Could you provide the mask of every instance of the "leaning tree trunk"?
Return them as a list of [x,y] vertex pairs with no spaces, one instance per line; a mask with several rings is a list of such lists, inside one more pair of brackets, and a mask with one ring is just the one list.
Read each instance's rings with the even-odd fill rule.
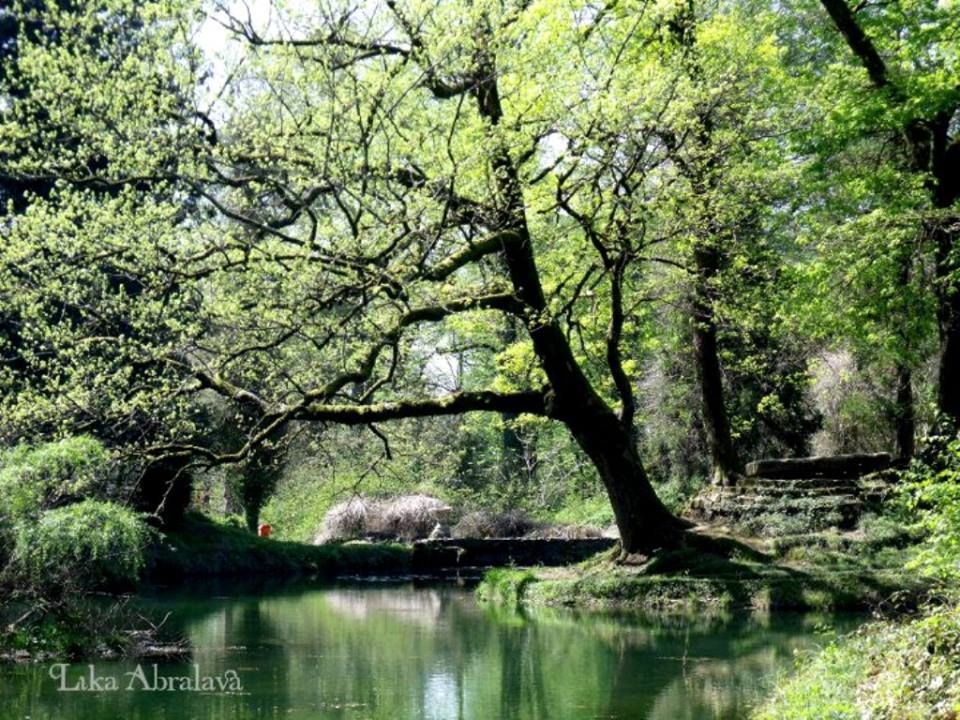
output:
[[726,410],[718,348],[716,320],[710,285],[719,271],[719,258],[715,247],[700,244],[694,253],[697,274],[693,300],[693,335],[694,355],[700,392],[702,420],[711,463],[712,483],[716,485],[733,485],[738,469],[738,464],[733,445],[728,416]]
[[[637,451],[631,412],[626,412],[629,399],[623,398],[622,416],[615,413],[599,395],[588,380],[556,318],[551,317],[534,254],[518,169],[507,148],[493,142],[490,159],[496,190],[501,208],[501,229],[504,233],[502,258],[516,297],[526,309],[522,318],[549,384],[549,415],[564,423],[595,465],[609,497],[621,538],[623,553],[643,552],[678,543],[685,525],[662,504],[651,485]],[[484,52],[478,56],[478,80],[473,92],[480,114],[491,127],[498,125],[503,116],[494,57]]]
[[613,509],[624,553],[645,553],[678,544],[688,523],[673,515],[663,504],[651,486],[638,452],[634,433],[622,425],[614,413],[584,414],[580,420],[566,423],[578,444],[591,459],[598,471]]

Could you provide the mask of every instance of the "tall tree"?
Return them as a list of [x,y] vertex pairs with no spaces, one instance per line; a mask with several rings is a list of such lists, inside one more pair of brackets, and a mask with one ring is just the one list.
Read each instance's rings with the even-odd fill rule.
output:
[[[693,191],[693,201],[699,204],[691,247],[693,282],[692,296],[690,300],[694,356],[699,387],[702,419],[710,458],[713,483],[719,485],[732,484],[740,468],[734,447],[724,390],[723,373],[720,361],[716,293],[719,277],[724,261],[724,244],[730,244],[733,228],[725,228],[712,205],[717,193],[724,162],[720,151],[714,147],[713,130],[718,102],[706,99],[709,81],[705,76],[697,48],[698,17],[693,1],[689,0],[667,21],[672,37],[680,51],[682,71],[695,90],[698,100],[687,142],[693,147],[689,153],[682,153],[674,146],[674,156]],[[669,133],[670,142],[676,144],[676,133]]]
[[[137,351],[160,357],[184,377],[181,392],[202,387],[251,404],[261,420],[242,450],[222,456],[197,446],[173,443],[162,449],[167,456],[198,455],[212,462],[241,461],[291,420],[367,425],[392,419],[479,411],[541,415],[562,422],[595,466],[610,498],[625,552],[648,550],[676,540],[683,526],[656,497],[636,448],[634,392],[622,353],[629,284],[641,257],[640,186],[663,157],[644,123],[656,109],[633,89],[628,105],[606,118],[597,110],[632,84],[606,43],[628,46],[640,35],[633,13],[623,10],[610,26],[586,39],[570,16],[556,9],[494,3],[424,7],[393,3],[369,16],[352,15],[347,6],[289,12],[287,33],[260,31],[243,18],[222,18],[251,48],[248,68],[225,93],[215,147],[194,142],[195,134],[175,130],[159,153],[157,128],[170,127],[162,88],[128,67],[98,69],[106,74],[92,97],[66,97],[90,141],[117,154],[96,179],[131,187],[128,212],[136,208],[137,178],[163,179],[181,193],[199,194],[211,219],[166,233],[148,232],[150,251],[130,260],[141,273],[156,278],[155,295],[139,305],[159,312],[161,287],[210,298],[203,323],[182,329],[180,345],[137,343]],[[430,397],[404,386],[402,368],[418,355],[417,328],[484,312],[511,315],[525,334],[533,386],[472,390]],[[580,318],[593,327],[605,316],[606,332],[599,357],[574,350],[570,333]],[[535,99],[557,68],[558,51],[574,58],[577,42],[596,65],[571,68],[545,103]],[[89,76],[98,59],[43,56],[55,79],[74,73]],[[47,172],[77,184],[91,178],[90,170],[34,155]],[[158,93],[149,111],[129,118],[123,102],[144,90],[144,81]],[[13,228],[21,248],[35,242],[39,222]],[[567,147],[551,168],[544,138]],[[598,86],[597,105],[583,107],[583,84]],[[181,146],[175,169],[158,158]],[[544,13],[554,29],[536,34]],[[112,228],[114,240],[128,228]]]
[[[960,423],[960,306],[960,220],[956,207],[960,196],[960,138],[957,115],[960,108],[960,70],[957,63],[956,34],[960,25],[960,14],[954,4],[933,2],[877,4],[863,3],[852,9],[845,0],[821,0],[821,4],[848,48],[864,70],[874,93],[879,94],[900,134],[901,147],[909,169],[923,177],[932,211],[924,223],[924,231],[934,250],[940,345],[938,404],[941,413],[955,424]],[[898,372],[898,403],[901,426],[898,436],[902,451],[913,447],[907,436],[912,415],[905,407],[912,393],[910,380],[902,366]]]
[[[781,136],[790,128],[782,111],[794,85],[783,71],[781,52],[772,32],[771,14],[753,9],[750,15],[736,3],[683,1],[665,9],[657,61],[675,73],[685,113],[669,113],[658,120],[659,131],[670,152],[671,182],[656,216],[687,274],[688,308],[701,418],[714,484],[732,484],[742,468],[737,439],[733,426],[739,400],[753,394],[742,390],[749,373],[737,372],[751,363],[759,366],[757,328],[751,326],[755,317],[762,314],[753,301],[748,315],[735,309],[746,297],[765,292],[773,305],[776,266],[784,259],[775,249],[780,236],[774,229],[774,207],[786,197],[790,166]],[[774,420],[764,409],[785,405],[766,392],[745,409],[752,421],[758,417]],[[778,353],[775,334],[767,331],[765,341],[768,360]]]

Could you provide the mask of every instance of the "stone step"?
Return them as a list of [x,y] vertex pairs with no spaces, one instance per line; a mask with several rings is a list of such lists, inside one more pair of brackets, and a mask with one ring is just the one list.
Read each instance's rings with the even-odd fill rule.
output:
[[864,512],[890,491],[896,467],[888,454],[758,460],[747,465],[746,474],[734,487],[711,487],[690,503],[691,516],[710,522],[717,522],[745,528],[747,532],[765,533],[768,525],[776,532],[782,524],[775,520],[778,515],[794,517],[812,530],[819,530],[834,525],[852,529]]
[[691,507],[692,514],[709,522],[749,526],[762,521],[766,517],[778,515],[788,517],[800,516],[809,518],[810,529],[822,529],[828,526],[838,525],[842,528],[853,528],[864,510],[864,504],[859,498],[849,495],[820,498],[803,498],[773,499],[769,497],[749,495],[740,495],[709,499]]
[[740,487],[742,491],[772,497],[819,497],[835,495],[850,495],[859,496],[862,491],[855,485],[843,484],[815,487],[800,487],[788,485],[754,485],[746,484]]
[[823,488],[842,487],[853,489],[858,488],[858,483],[855,479],[837,478],[799,478],[791,479],[760,477],[746,477],[738,484],[743,487],[767,487],[794,488],[799,490]]
[[740,513],[757,512],[790,511],[828,509],[844,506],[862,507],[863,501],[857,496],[844,494],[814,497],[787,497],[776,499],[769,496],[743,493],[719,498],[706,499],[700,503],[700,507],[710,507]]
[[866,474],[887,469],[893,464],[890,454],[880,453],[779,459],[762,459],[746,464],[746,476],[751,477],[780,478],[784,479],[825,478],[856,479]]

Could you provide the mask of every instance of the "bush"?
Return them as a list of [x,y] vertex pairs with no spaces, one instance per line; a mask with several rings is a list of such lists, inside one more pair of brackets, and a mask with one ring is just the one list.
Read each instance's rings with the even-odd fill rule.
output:
[[453,510],[449,505],[435,498],[424,495],[408,495],[398,497],[383,503],[379,515],[369,516],[373,524],[372,531],[377,534],[391,536],[405,540],[411,540],[427,537],[436,525],[448,519]]
[[913,566],[928,575],[948,583],[954,583],[960,579],[960,436],[950,440],[934,438],[927,442],[930,448],[924,457],[916,461],[904,475],[902,500],[907,510],[916,520],[925,539],[913,560]]
[[321,544],[329,542],[347,540],[361,537],[365,534],[367,525],[367,516],[371,509],[372,501],[362,497],[354,497],[347,501],[333,506],[324,517],[320,530],[313,540],[314,544]]
[[0,570],[11,560],[16,544],[16,527],[20,524],[30,524],[38,521],[44,510],[74,502],[97,491],[108,473],[109,454],[98,441],[85,435],[37,446],[22,444],[0,454]]
[[885,622],[870,623],[851,635],[839,639],[802,663],[797,674],[779,685],[768,702],[754,717],[761,720],[834,718],[838,720],[925,720],[929,718],[954,719],[960,712],[960,608],[948,607],[932,611],[924,617],[903,623]]
[[95,493],[108,471],[109,453],[98,441],[87,436],[77,436],[39,446],[20,445],[4,453],[0,458],[0,516],[6,516],[10,523],[24,517],[36,517],[42,510],[71,502]]
[[136,513],[113,503],[89,500],[44,512],[36,523],[21,522],[15,526],[12,558],[14,571],[34,586],[86,589],[105,587],[128,586],[136,582],[142,569],[149,530]]
[[314,538],[315,544],[372,536],[410,540],[426,537],[437,524],[446,520],[453,509],[438,499],[424,495],[406,495],[384,500],[370,499],[359,496],[332,507],[325,516],[320,530]]
[[543,529],[525,514],[519,511],[499,513],[483,510],[467,513],[452,529],[451,535],[456,538],[505,538],[522,537],[533,531]]

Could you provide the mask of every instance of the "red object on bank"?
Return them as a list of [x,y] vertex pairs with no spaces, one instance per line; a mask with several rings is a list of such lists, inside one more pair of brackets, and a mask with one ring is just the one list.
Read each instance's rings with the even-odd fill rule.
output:
[[264,523],[258,526],[258,535],[265,538],[270,536],[272,531],[272,526],[268,524]]

